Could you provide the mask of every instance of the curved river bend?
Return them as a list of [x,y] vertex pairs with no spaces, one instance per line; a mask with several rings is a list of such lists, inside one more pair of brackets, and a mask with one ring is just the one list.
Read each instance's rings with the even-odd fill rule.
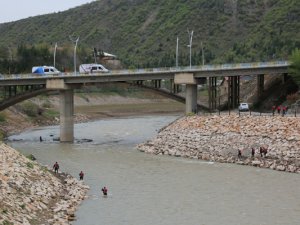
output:
[[[165,156],[158,156],[142,153],[134,149],[136,145],[155,136],[159,129],[176,119],[176,116],[147,116],[133,118],[111,119],[75,125],[76,139],[93,139],[93,142],[76,144],[62,144],[52,141],[53,137],[58,137],[60,127],[56,126],[32,130],[18,135],[11,136],[9,140],[22,139],[21,141],[10,141],[9,144],[25,154],[34,154],[40,163],[51,165],[58,160],[61,169],[77,177],[82,169],[85,173],[84,181],[91,187],[88,199],[84,201],[77,212],[77,221],[72,224],[79,225],[193,225],[300,225],[300,174],[293,174],[231,164],[222,164]],[[101,197],[100,191],[103,186],[107,186],[109,190],[108,198]],[[40,135],[45,141],[39,142]]]

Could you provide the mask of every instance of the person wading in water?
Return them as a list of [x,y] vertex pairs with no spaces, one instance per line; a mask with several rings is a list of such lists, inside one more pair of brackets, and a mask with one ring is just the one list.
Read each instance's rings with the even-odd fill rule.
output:
[[107,196],[108,189],[105,187],[104,187],[101,189],[104,196]]

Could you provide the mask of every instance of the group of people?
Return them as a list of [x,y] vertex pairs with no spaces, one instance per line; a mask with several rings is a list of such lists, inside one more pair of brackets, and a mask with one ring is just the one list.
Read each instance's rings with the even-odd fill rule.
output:
[[279,115],[282,114],[283,117],[287,112],[288,111],[288,107],[287,106],[283,106],[279,105],[277,106],[273,105],[272,108],[272,112],[274,116],[276,110]]
[[[53,164],[53,169],[55,173],[56,174],[57,174],[59,169],[59,165],[58,162],[55,162],[54,166]],[[103,194],[103,196],[107,196],[108,192],[108,189],[104,186],[101,190]],[[79,179],[82,180],[83,180],[84,176],[84,174],[82,170],[79,174]]]
[[[259,152],[261,157],[266,157],[266,156],[268,152],[268,148],[264,146],[260,146],[259,148]],[[256,151],[254,147],[252,147],[251,150],[251,155],[253,159],[255,157],[255,153]],[[238,151],[238,158],[242,158],[242,151],[240,148]]]

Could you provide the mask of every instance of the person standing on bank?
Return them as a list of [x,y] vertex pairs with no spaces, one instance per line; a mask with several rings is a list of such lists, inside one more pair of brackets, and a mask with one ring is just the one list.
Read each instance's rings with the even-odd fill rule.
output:
[[253,159],[255,155],[255,149],[252,147],[251,153],[252,157]]
[[79,174],[80,181],[81,180],[83,180],[84,174],[82,170]]
[[242,156],[242,152],[239,148],[238,153],[238,158],[241,158]]
[[58,173],[59,165],[56,161],[55,164],[53,166],[54,172],[57,173]]

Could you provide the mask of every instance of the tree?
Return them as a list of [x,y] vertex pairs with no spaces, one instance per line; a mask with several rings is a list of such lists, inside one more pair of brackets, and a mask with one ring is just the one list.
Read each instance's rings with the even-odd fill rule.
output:
[[289,69],[289,72],[293,78],[293,79],[297,84],[300,88],[300,51],[299,49],[295,49],[292,53],[291,58],[290,56],[291,65]]

